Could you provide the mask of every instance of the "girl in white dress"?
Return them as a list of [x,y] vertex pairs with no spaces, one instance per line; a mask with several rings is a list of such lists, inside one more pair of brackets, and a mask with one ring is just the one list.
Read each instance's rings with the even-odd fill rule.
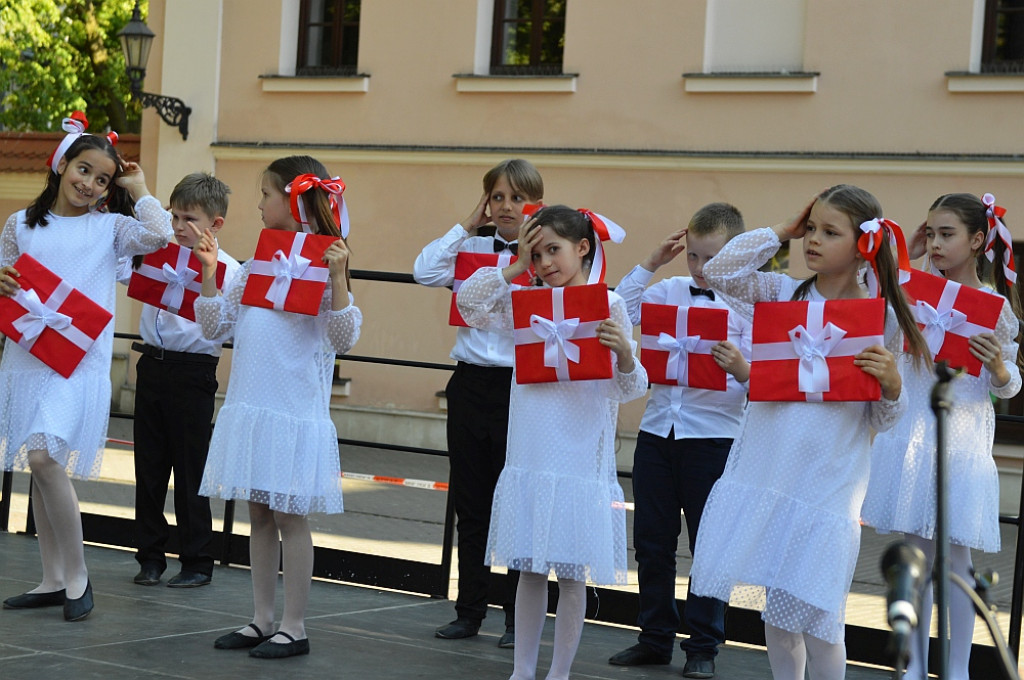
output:
[[[554,653],[547,680],[566,680],[582,634],[586,603],[585,584],[588,579],[599,584],[625,584],[627,575],[624,496],[617,481],[614,446],[618,404],[643,396],[647,388],[647,374],[634,355],[629,317],[623,299],[609,291],[610,318],[597,325],[597,338],[616,355],[612,379],[530,384],[512,384],[507,457],[495,491],[487,547],[487,564],[521,570],[515,609],[516,640],[512,680],[534,680],[541,636],[547,610],[548,575],[553,570],[558,580],[559,598],[556,612]],[[546,287],[586,285],[595,247],[594,231],[587,216],[566,206],[550,206],[541,210],[519,229],[519,260],[504,269],[481,268],[462,284],[458,298],[459,309],[470,326],[513,329],[509,282],[527,270],[531,262]]]
[[[1002,312],[994,332],[978,334],[969,338],[969,351],[984,364],[979,377],[964,373],[952,382],[952,408],[947,419],[948,507],[951,569],[969,583],[973,582],[970,548],[996,553],[1000,550],[998,473],[992,456],[994,413],[990,393],[1000,398],[1013,398],[1022,387],[1018,362],[1018,320],[1021,312],[1012,270],[1012,250],[1000,236],[1001,223],[992,195],[985,195],[987,203],[970,193],[941,195],[930,208],[926,221],[915,233],[909,245],[912,259],[928,253],[931,266],[950,280],[972,288],[983,288],[1003,296]],[[892,430],[878,435],[873,444],[870,482],[862,513],[865,523],[882,532],[905,532],[907,541],[924,551],[930,573],[935,554],[935,418],[930,407],[930,391],[936,379],[929,370],[902,361],[900,367],[909,403],[907,413]],[[966,680],[976,615],[970,599],[958,588],[950,589],[950,625],[949,670],[951,680]],[[918,680],[926,678],[933,590],[927,587],[920,606],[920,615],[906,676]],[[995,261],[993,272],[995,291],[983,285],[980,274],[986,249]]]
[[[895,355],[901,352],[904,332],[915,355],[926,347],[899,288],[896,262],[888,248],[887,226],[869,238],[883,212],[876,199],[863,189],[840,184],[823,192],[792,221],[737,236],[703,267],[710,286],[726,295],[733,309],[752,317],[752,303],[763,301],[854,299],[867,296],[858,274],[867,257],[876,271],[881,295],[889,302],[884,346],[875,345],[856,355],[854,363],[881,383],[880,402],[751,402],[742,432],[734,442],[724,474],[715,485],[705,507],[691,573],[691,592],[728,601],[736,585],[734,605],[762,607],[769,659],[775,680],[803,680],[806,666],[813,680],[845,678],[844,609],[859,548],[859,512],[869,477],[869,428],[883,431],[893,426],[906,407]],[[758,271],[786,240],[802,237],[806,262],[815,275],[803,282],[784,275]]]
[[[247,499],[251,525],[250,555],[254,605],[253,622],[214,641],[217,649],[250,649],[249,655],[260,658],[281,658],[310,652],[304,624],[313,568],[313,547],[307,515],[312,512],[340,513],[343,509],[337,434],[328,410],[335,355],[348,352],[358,339],[362,317],[348,290],[348,250],[332,208],[340,200],[340,183],[331,182],[324,166],[309,156],[293,156],[275,160],[262,175],[260,209],[265,227],[294,232],[304,230],[338,237],[321,258],[329,265],[330,278],[317,317],[240,304],[252,263],[245,263],[220,298],[216,289],[217,243],[208,229],[193,248],[203,267],[202,295],[196,302],[196,315],[206,337],[215,338],[234,328],[235,347],[227,394],[215,427],[200,492],[211,497]],[[278,566],[283,552],[284,610],[277,633],[272,633]],[[289,190],[294,179],[304,176],[301,185],[310,187],[299,197],[305,212],[290,207]]]
[[[111,389],[110,378],[114,323],[110,321],[70,377],[66,379],[8,338],[0,365],[0,458],[5,470],[30,468],[34,480],[33,511],[43,569],[42,583],[29,592],[4,600],[4,608],[16,609],[63,605],[66,620],[83,620],[94,606],[84,555],[81,515],[76,494],[69,477],[95,479],[99,474],[107,429]],[[165,246],[172,236],[170,217],[149,193],[142,170],[137,164],[120,160],[108,138],[74,132],[67,136],[52,158],[45,189],[30,206],[7,219],[0,240],[0,295],[11,296],[18,290],[18,273],[12,265],[22,253],[28,254],[112,314],[115,308],[117,259],[152,252]],[[111,213],[96,209],[106,203]],[[140,218],[134,218],[132,203]]]

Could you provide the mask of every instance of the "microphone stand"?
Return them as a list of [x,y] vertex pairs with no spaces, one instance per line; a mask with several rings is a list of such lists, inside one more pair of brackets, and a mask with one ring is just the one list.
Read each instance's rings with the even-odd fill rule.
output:
[[[931,408],[936,418],[936,517],[934,579],[935,600],[938,610],[938,677],[942,680],[948,678],[949,646],[948,627],[949,575],[949,546],[947,504],[946,435],[946,418],[952,405],[951,389],[953,380],[956,376],[945,361],[936,362],[935,371],[938,379],[931,392]],[[926,668],[928,660],[924,660]]]

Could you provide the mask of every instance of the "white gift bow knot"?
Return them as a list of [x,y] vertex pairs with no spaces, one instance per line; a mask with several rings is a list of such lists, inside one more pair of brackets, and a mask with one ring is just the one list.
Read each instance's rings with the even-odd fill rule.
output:
[[826,358],[846,334],[846,331],[830,322],[816,334],[809,331],[801,324],[789,331],[789,337],[799,358],[798,381],[798,389],[805,393],[821,393],[828,392],[830,388],[830,377]]
[[42,302],[34,289],[21,289],[13,298],[17,303],[26,309],[27,313],[13,321],[13,326],[23,336],[23,340],[30,342],[39,336],[47,326],[59,331],[67,328],[72,325],[70,317],[53,309]]
[[301,277],[312,261],[294,252],[289,257],[281,250],[277,250],[271,259],[271,268],[274,279],[265,297],[274,304],[275,308],[282,306],[288,293],[292,279]]
[[660,349],[668,352],[668,358],[666,364],[666,378],[672,379],[678,382],[685,378],[686,374],[688,354],[696,349],[701,340],[701,336],[688,336],[678,339],[667,333],[661,332],[657,339],[657,344]]
[[947,310],[940,311],[926,302],[918,300],[915,306],[915,318],[924,325],[922,332],[929,350],[933,356],[942,348],[945,333],[953,331],[967,321],[967,316],[963,312],[951,307]]
[[161,298],[161,303],[171,310],[176,310],[180,309],[183,302],[184,294],[186,286],[190,283],[198,276],[198,272],[186,267],[180,272],[166,262],[162,266],[162,273],[168,284],[166,289]]
[[544,366],[553,368],[563,367],[567,369],[568,361],[579,364],[580,356],[580,350],[578,345],[569,341],[576,333],[580,324],[580,318],[565,319],[556,323],[539,315],[533,314],[530,318],[530,326],[534,333],[544,341]]

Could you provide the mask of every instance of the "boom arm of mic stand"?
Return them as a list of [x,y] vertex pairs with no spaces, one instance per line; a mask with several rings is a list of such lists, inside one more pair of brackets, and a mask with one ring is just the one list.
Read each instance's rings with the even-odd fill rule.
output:
[[951,582],[958,586],[971,600],[976,610],[985,621],[1000,658],[1005,680],[1021,680],[1016,670],[1016,663],[1009,652],[1006,642],[991,611],[974,589],[958,574],[951,572],[949,576]]

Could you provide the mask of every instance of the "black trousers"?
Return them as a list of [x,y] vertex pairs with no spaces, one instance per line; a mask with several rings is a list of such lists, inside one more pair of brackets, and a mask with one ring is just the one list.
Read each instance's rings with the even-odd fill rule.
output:
[[[486,616],[490,570],[484,561],[494,489],[505,462],[512,368],[484,367],[459,362],[446,388],[448,406],[447,431],[450,466],[450,492],[456,512],[458,537],[457,543],[459,571],[456,616],[479,622]],[[519,571],[510,571],[501,596],[507,626],[514,626],[514,603]]]
[[135,452],[136,499],[135,536],[138,562],[166,568],[165,548],[169,537],[169,526],[163,514],[171,470],[174,474],[174,506],[179,542],[179,557],[183,570],[212,574],[214,560],[208,550],[213,533],[210,500],[198,494],[208,452],[217,384],[215,363],[201,363],[184,360],[158,359],[144,355],[138,360],[134,426]]

